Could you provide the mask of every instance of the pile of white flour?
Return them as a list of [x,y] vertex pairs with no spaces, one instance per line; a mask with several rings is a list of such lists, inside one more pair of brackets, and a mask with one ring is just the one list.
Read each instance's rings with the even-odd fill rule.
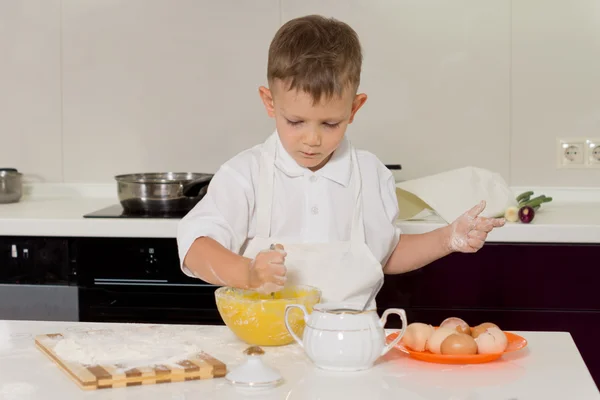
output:
[[81,332],[65,333],[54,348],[54,352],[60,357],[65,360],[86,365],[116,365],[120,368],[126,369],[159,364],[170,365],[193,356],[201,351],[202,334],[194,327],[187,328],[179,326],[157,326],[133,325],[117,330],[96,330]]

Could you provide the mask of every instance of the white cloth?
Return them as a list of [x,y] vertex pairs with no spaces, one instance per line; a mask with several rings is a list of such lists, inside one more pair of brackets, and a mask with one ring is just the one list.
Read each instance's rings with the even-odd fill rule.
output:
[[[352,174],[352,147],[347,139],[343,141],[328,163],[315,173],[298,165],[283,148],[275,131],[270,138],[276,145],[275,165],[273,177],[274,190],[272,203],[271,236],[283,237],[294,243],[330,243],[350,240],[352,217],[356,202],[350,186]],[[242,152],[224,164],[212,179],[205,197],[179,223],[177,237],[181,263],[195,239],[204,236],[212,238],[233,252],[242,253],[247,242],[255,237],[257,232],[257,201],[261,152],[266,142]],[[395,224],[398,214],[398,206],[393,175],[374,155],[366,151],[357,150],[356,154],[361,176],[365,242],[378,261],[384,265],[398,243],[400,230]],[[194,275],[182,265],[182,269],[189,277]]]
[[448,223],[452,223],[457,218],[483,200],[486,200],[486,207],[480,215],[484,217],[494,217],[503,216],[504,212],[508,207],[517,205],[515,195],[500,174],[485,169],[473,167],[466,167],[399,183],[397,194],[399,203],[403,206],[403,214],[400,219],[418,219],[428,207],[433,210]]
[[243,255],[253,259],[261,250],[268,249],[271,244],[278,243],[283,245],[287,254],[285,264],[287,270],[286,285],[310,285],[322,290],[321,302],[342,302],[363,304],[378,281],[383,278],[382,265],[375,257],[365,243],[360,172],[356,152],[352,149],[351,153],[352,169],[349,186],[354,204],[351,217],[351,228],[349,240],[329,242],[297,243],[295,237],[290,237],[271,235],[272,209],[271,205],[274,191],[275,154],[277,149],[276,138],[272,137],[267,140],[261,160],[257,204],[257,234],[248,244]]

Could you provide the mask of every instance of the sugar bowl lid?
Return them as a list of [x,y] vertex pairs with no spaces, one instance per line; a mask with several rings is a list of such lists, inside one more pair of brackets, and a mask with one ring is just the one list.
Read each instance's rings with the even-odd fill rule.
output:
[[240,365],[227,374],[225,378],[233,386],[245,388],[271,388],[276,386],[283,382],[283,378],[280,373],[276,370],[263,363],[262,356],[265,354],[263,349],[258,346],[251,346],[244,351],[246,358],[245,362]]

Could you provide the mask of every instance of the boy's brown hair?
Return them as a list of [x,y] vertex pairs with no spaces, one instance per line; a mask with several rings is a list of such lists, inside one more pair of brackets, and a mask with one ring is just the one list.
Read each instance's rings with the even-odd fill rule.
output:
[[314,103],[318,103],[322,97],[330,98],[335,95],[340,96],[345,88],[350,88],[356,92],[359,86],[362,61],[362,51],[357,33],[347,24],[337,20],[316,15],[310,15],[290,20],[284,24],[276,33],[269,48],[267,76],[270,85],[278,78],[287,86],[287,90],[299,90],[310,94]]

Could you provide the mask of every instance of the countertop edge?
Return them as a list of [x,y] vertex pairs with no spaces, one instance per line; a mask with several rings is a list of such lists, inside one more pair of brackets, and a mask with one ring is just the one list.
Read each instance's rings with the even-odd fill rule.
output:
[[[45,183],[26,186],[26,193],[20,203],[0,205],[0,236],[47,237],[69,237],[176,238],[179,218],[134,219],[130,218],[83,218],[85,214],[90,213],[107,206],[118,204],[115,184],[63,184]],[[510,187],[516,193],[528,189],[554,196],[556,200],[544,208],[544,213],[530,224],[510,223],[491,232],[486,242],[495,243],[565,243],[600,244],[600,187],[569,188],[551,187]],[[428,232],[447,225],[440,218],[427,221],[411,221],[397,220],[396,224],[404,234],[419,234]],[[588,220],[587,216],[591,211],[592,217]],[[585,213],[581,209],[586,208]]]
[[[178,219],[111,219],[82,218],[76,219],[0,219],[0,236],[49,237],[75,237],[152,238],[176,238],[177,232]],[[509,223],[505,226],[496,229],[489,234],[487,243],[533,243],[600,244],[600,226],[592,225],[545,225]],[[446,226],[446,223],[432,222],[398,221],[396,224],[403,234],[422,234]]]

